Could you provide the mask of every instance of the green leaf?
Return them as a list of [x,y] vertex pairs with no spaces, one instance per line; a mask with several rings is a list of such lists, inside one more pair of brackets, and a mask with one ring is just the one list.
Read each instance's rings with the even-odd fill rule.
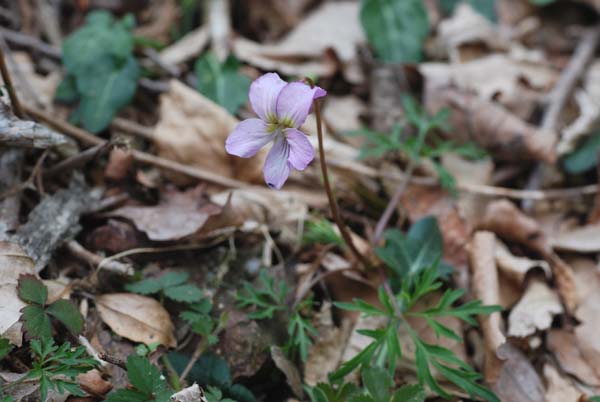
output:
[[227,109],[231,114],[235,114],[238,110],[247,100],[249,87],[251,82],[249,78],[239,72],[239,64],[236,59],[231,56],[221,65],[215,55],[211,52],[207,52],[195,63],[195,70],[197,78],[197,90],[210,99]]
[[158,280],[161,285],[163,289],[183,284],[188,280],[189,274],[185,272],[177,272],[173,271],[165,274],[158,278]]
[[120,389],[109,393],[105,402],[149,402],[148,396],[144,393],[131,389]]
[[128,377],[131,384],[138,390],[144,392],[148,395],[154,394],[167,388],[166,382],[164,378],[161,378],[161,374],[157,367],[151,364],[147,358],[134,355],[130,355],[126,363]]
[[9,354],[13,348],[13,346],[11,345],[9,340],[4,338],[0,338],[0,360],[1,360]]
[[61,299],[48,306],[46,310],[48,314],[57,319],[64,324],[66,328],[74,334],[77,335],[81,334],[83,330],[84,320],[76,306],[68,300]]
[[191,303],[200,301],[203,296],[203,291],[196,286],[192,284],[177,285],[179,286],[168,287],[165,291],[165,296],[173,300],[181,302]]
[[41,280],[32,275],[21,275],[18,280],[18,296],[24,301],[28,303],[38,304],[42,306],[46,304],[48,292],[46,287]]
[[98,61],[95,65],[88,67],[88,71],[85,75],[77,74],[77,87],[82,96],[77,112],[80,120],[85,128],[91,132],[96,133],[106,128],[118,111],[129,103],[135,94],[139,75],[139,67],[134,57],[130,56],[122,67],[118,67],[113,60],[104,58]]
[[429,32],[429,23],[426,8],[421,0],[361,0],[360,20],[367,37],[374,48],[377,56],[382,62],[397,63],[421,62],[423,44]]
[[135,283],[126,285],[126,289],[132,292],[146,295],[149,294],[157,293],[168,288],[184,284],[189,277],[189,274],[182,272],[169,272],[158,278],[151,278],[142,280]]
[[414,223],[406,235],[398,230],[393,229],[386,231],[385,236],[386,242],[384,247],[375,249],[376,253],[400,279],[408,277],[413,277],[423,270],[437,264],[442,255],[443,241],[436,219],[432,217],[425,217]]
[[[553,3],[557,0],[529,0],[530,3],[535,5],[538,6],[545,6]],[[592,400],[591,398],[590,401]]]
[[418,383],[413,385],[405,385],[398,389],[393,395],[391,402],[424,402],[426,397],[425,391]]
[[[496,23],[497,17],[495,6],[495,0],[440,0],[440,4],[442,11],[446,14],[452,14],[457,5],[463,2],[468,4],[476,11],[487,18],[489,20]],[[540,0],[543,1],[549,1],[547,0]]]
[[40,338],[50,338],[52,333],[51,322],[43,307],[38,305],[28,305],[21,310],[22,314],[21,319],[23,322],[24,328],[31,337]]
[[75,76],[71,74],[67,74],[59,84],[56,90],[55,95],[55,100],[59,102],[67,103],[71,103],[76,101],[79,97],[76,84]]
[[588,171],[596,167],[598,159],[598,154],[600,151],[600,131],[598,131],[589,137],[573,152],[566,157],[563,161],[563,166],[568,173],[573,174],[580,174]]
[[389,390],[393,384],[393,379],[386,370],[378,367],[363,368],[361,375],[363,384],[376,402],[388,402],[390,398]]
[[338,246],[342,246],[344,243],[340,235],[337,234],[332,223],[324,218],[316,221],[307,221],[305,224],[305,229],[302,240],[304,244],[308,245],[317,244],[325,244],[323,245],[332,244]]

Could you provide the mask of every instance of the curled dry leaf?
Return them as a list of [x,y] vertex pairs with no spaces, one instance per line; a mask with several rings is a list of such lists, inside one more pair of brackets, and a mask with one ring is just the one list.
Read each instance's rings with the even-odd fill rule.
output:
[[473,56],[472,49],[467,45],[483,45],[490,49],[501,49],[507,47],[507,42],[499,33],[493,24],[485,17],[473,9],[469,3],[459,3],[451,17],[441,22],[438,27],[438,40],[450,58],[454,62],[460,62]]
[[501,242],[497,240],[495,251],[495,261],[502,274],[515,283],[519,285],[522,285],[528,272],[535,268],[539,268],[543,271],[547,278],[551,278],[551,271],[550,266],[546,261],[531,259],[526,257],[516,256]]
[[549,243],[538,223],[533,219],[527,216],[508,200],[502,199],[489,204],[485,214],[480,223],[480,227],[491,231],[504,238],[521,244],[539,253],[550,265],[556,280],[558,291],[569,313],[573,313],[579,301],[577,293],[576,284],[572,268],[553,253]]
[[[274,44],[264,45],[239,37],[233,42],[233,52],[239,59],[264,70],[275,70],[287,75],[302,77],[313,74],[322,77],[332,76],[337,70],[337,63],[334,57],[328,57],[328,50],[332,49],[342,65],[342,71],[346,79],[352,83],[360,83],[363,78],[358,62],[357,53],[357,45],[364,42],[364,36],[359,20],[359,3],[352,1],[326,2],[301,21],[296,28],[281,40]],[[331,24],[335,21],[343,21],[343,24]]]
[[168,347],[175,347],[177,343],[173,333],[173,326],[169,314],[159,302],[152,298],[130,293],[117,293],[98,296],[95,300],[97,308],[103,321],[117,334],[133,341],[143,343],[147,345],[158,342]]
[[543,372],[547,385],[547,389],[545,395],[545,402],[556,402],[579,401],[582,394],[582,392],[576,388],[571,380],[561,375],[553,365],[549,364],[544,364]]
[[585,358],[577,344],[577,339],[574,333],[564,329],[558,329],[549,331],[546,341],[547,347],[556,357],[562,369],[566,372],[576,377],[582,382],[589,385],[596,386],[600,385],[600,379],[597,374]]
[[192,235],[201,229],[211,216],[220,214],[223,208],[210,202],[203,197],[201,187],[196,187],[183,192],[179,192],[173,189],[163,192],[163,198],[157,206],[124,206],[108,213],[107,216],[125,218],[131,220],[139,230],[145,232],[150,240],[159,241],[175,240]]
[[[205,97],[198,92],[174,79],[170,84],[170,90],[160,96],[160,118],[158,123],[155,127],[155,139],[159,156],[167,158],[184,164],[204,168],[228,178],[237,178],[241,180],[254,181],[262,180],[262,162],[260,157],[245,159],[233,157],[227,154],[224,146],[226,138],[231,132],[238,121],[223,108]],[[173,178],[180,182],[188,182],[189,179],[177,176]]]
[[434,92],[430,95],[435,97],[435,90],[452,86],[466,93],[473,93],[483,100],[498,102],[520,118],[528,119],[537,104],[542,101],[546,93],[555,83],[557,76],[555,71],[539,63],[523,62],[505,54],[494,54],[464,63],[458,64],[436,63],[424,63],[417,67],[427,82],[426,90]]
[[[496,238],[492,232],[478,231],[473,236],[469,249],[470,264],[472,275],[472,285],[475,298],[480,299],[484,305],[496,305],[500,303],[498,274],[495,262],[495,256]],[[498,379],[502,365],[497,356],[497,349],[507,341],[502,331],[502,317],[498,311],[487,316],[480,316],[481,327],[484,335],[485,351],[485,378],[488,383],[492,383]]]
[[85,373],[77,375],[77,381],[83,390],[87,392],[92,395],[104,395],[108,393],[113,387],[111,383],[103,379],[101,373],[96,368]]
[[303,391],[302,380],[299,372],[296,366],[287,358],[282,350],[277,346],[271,346],[270,350],[272,359],[279,370],[284,373],[287,382],[293,392],[298,398],[302,399],[303,395]]
[[13,344],[20,346],[22,342],[22,337],[21,324],[19,320],[21,314],[20,310],[27,305],[17,296],[17,285],[19,276],[25,274],[37,276],[34,262],[25,252],[21,247],[16,244],[1,240],[0,245],[0,337],[6,338]]
[[435,113],[445,108],[449,108],[451,113],[449,120],[452,130],[453,139],[460,142],[474,142],[491,153],[496,158],[511,161],[518,161],[531,160],[552,163],[556,161],[555,147],[556,139],[556,133],[549,130],[543,130],[528,123],[496,104],[473,95],[450,88],[441,88],[430,91],[426,90],[425,101],[426,107],[431,113]]
[[535,278],[529,283],[528,287],[520,301],[512,310],[509,316],[509,326],[508,335],[518,337],[524,337],[532,335],[538,330],[545,330],[549,328],[552,323],[553,316],[563,312],[562,305],[557,294],[542,280]]

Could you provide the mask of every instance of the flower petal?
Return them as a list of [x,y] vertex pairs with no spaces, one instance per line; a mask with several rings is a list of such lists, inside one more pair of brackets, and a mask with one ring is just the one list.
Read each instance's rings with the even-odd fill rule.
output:
[[288,84],[281,79],[277,73],[267,73],[253,81],[250,87],[249,94],[250,102],[254,111],[262,120],[267,121],[276,117],[276,105],[278,96],[283,87],[284,87]]
[[273,139],[273,134],[268,133],[266,123],[259,119],[251,118],[253,119],[247,119],[237,124],[232,132],[227,139],[225,145],[226,151],[230,154],[246,158],[254,156],[263,146]]
[[277,99],[276,111],[279,121],[291,127],[298,128],[303,124],[311,108],[314,99],[322,97],[326,95],[326,91],[321,88],[316,86],[313,88],[306,84],[301,82],[294,82],[286,85],[281,91]]
[[288,161],[289,153],[289,148],[288,143],[283,135],[281,133],[275,137],[275,141],[273,146],[269,152],[265,161],[264,170],[264,175],[267,185],[272,188],[280,189],[287,179],[289,177],[290,169]]
[[304,133],[296,129],[286,129],[284,132],[290,149],[288,161],[296,170],[304,170],[314,158],[314,150],[312,145]]

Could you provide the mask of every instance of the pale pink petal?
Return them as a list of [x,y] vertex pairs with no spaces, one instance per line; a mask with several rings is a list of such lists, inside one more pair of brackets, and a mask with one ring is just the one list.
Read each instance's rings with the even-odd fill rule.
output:
[[288,143],[283,135],[281,133],[275,137],[275,141],[273,146],[269,152],[265,161],[264,170],[263,170],[266,183],[270,188],[280,189],[287,179],[290,173],[290,167],[288,162],[289,154],[289,148]]
[[230,154],[246,158],[254,156],[262,147],[272,140],[274,135],[267,132],[267,127],[266,123],[259,119],[252,118],[243,121],[237,124],[233,131],[227,138],[225,147],[227,152]]
[[298,128],[303,124],[311,108],[314,99],[322,97],[326,95],[326,91],[319,87],[312,88],[307,84],[300,82],[294,82],[286,85],[279,94],[276,107],[277,115],[280,122],[290,127]]
[[249,93],[249,97],[252,108],[261,119],[265,121],[274,120],[276,117],[276,104],[278,96],[283,87],[284,87],[288,84],[281,79],[277,73],[267,73],[253,81],[250,87]]
[[312,145],[304,133],[296,129],[291,128],[284,131],[290,149],[288,160],[293,167],[298,170],[304,170],[314,158],[314,150]]

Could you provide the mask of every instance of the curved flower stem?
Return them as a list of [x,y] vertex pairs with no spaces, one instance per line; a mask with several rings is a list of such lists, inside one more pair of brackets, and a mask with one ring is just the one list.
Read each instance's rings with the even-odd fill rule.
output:
[[[313,102],[313,107],[317,123],[317,130],[320,162],[323,180],[329,203],[332,216],[337,225],[344,240],[351,251],[356,257],[365,267],[369,267],[370,265],[366,257],[360,253],[353,242],[350,233],[341,218],[338,205],[333,193],[329,179],[328,170],[325,155],[323,143],[322,120],[318,101],[316,98]],[[307,79],[310,85],[315,86],[311,79]]]

